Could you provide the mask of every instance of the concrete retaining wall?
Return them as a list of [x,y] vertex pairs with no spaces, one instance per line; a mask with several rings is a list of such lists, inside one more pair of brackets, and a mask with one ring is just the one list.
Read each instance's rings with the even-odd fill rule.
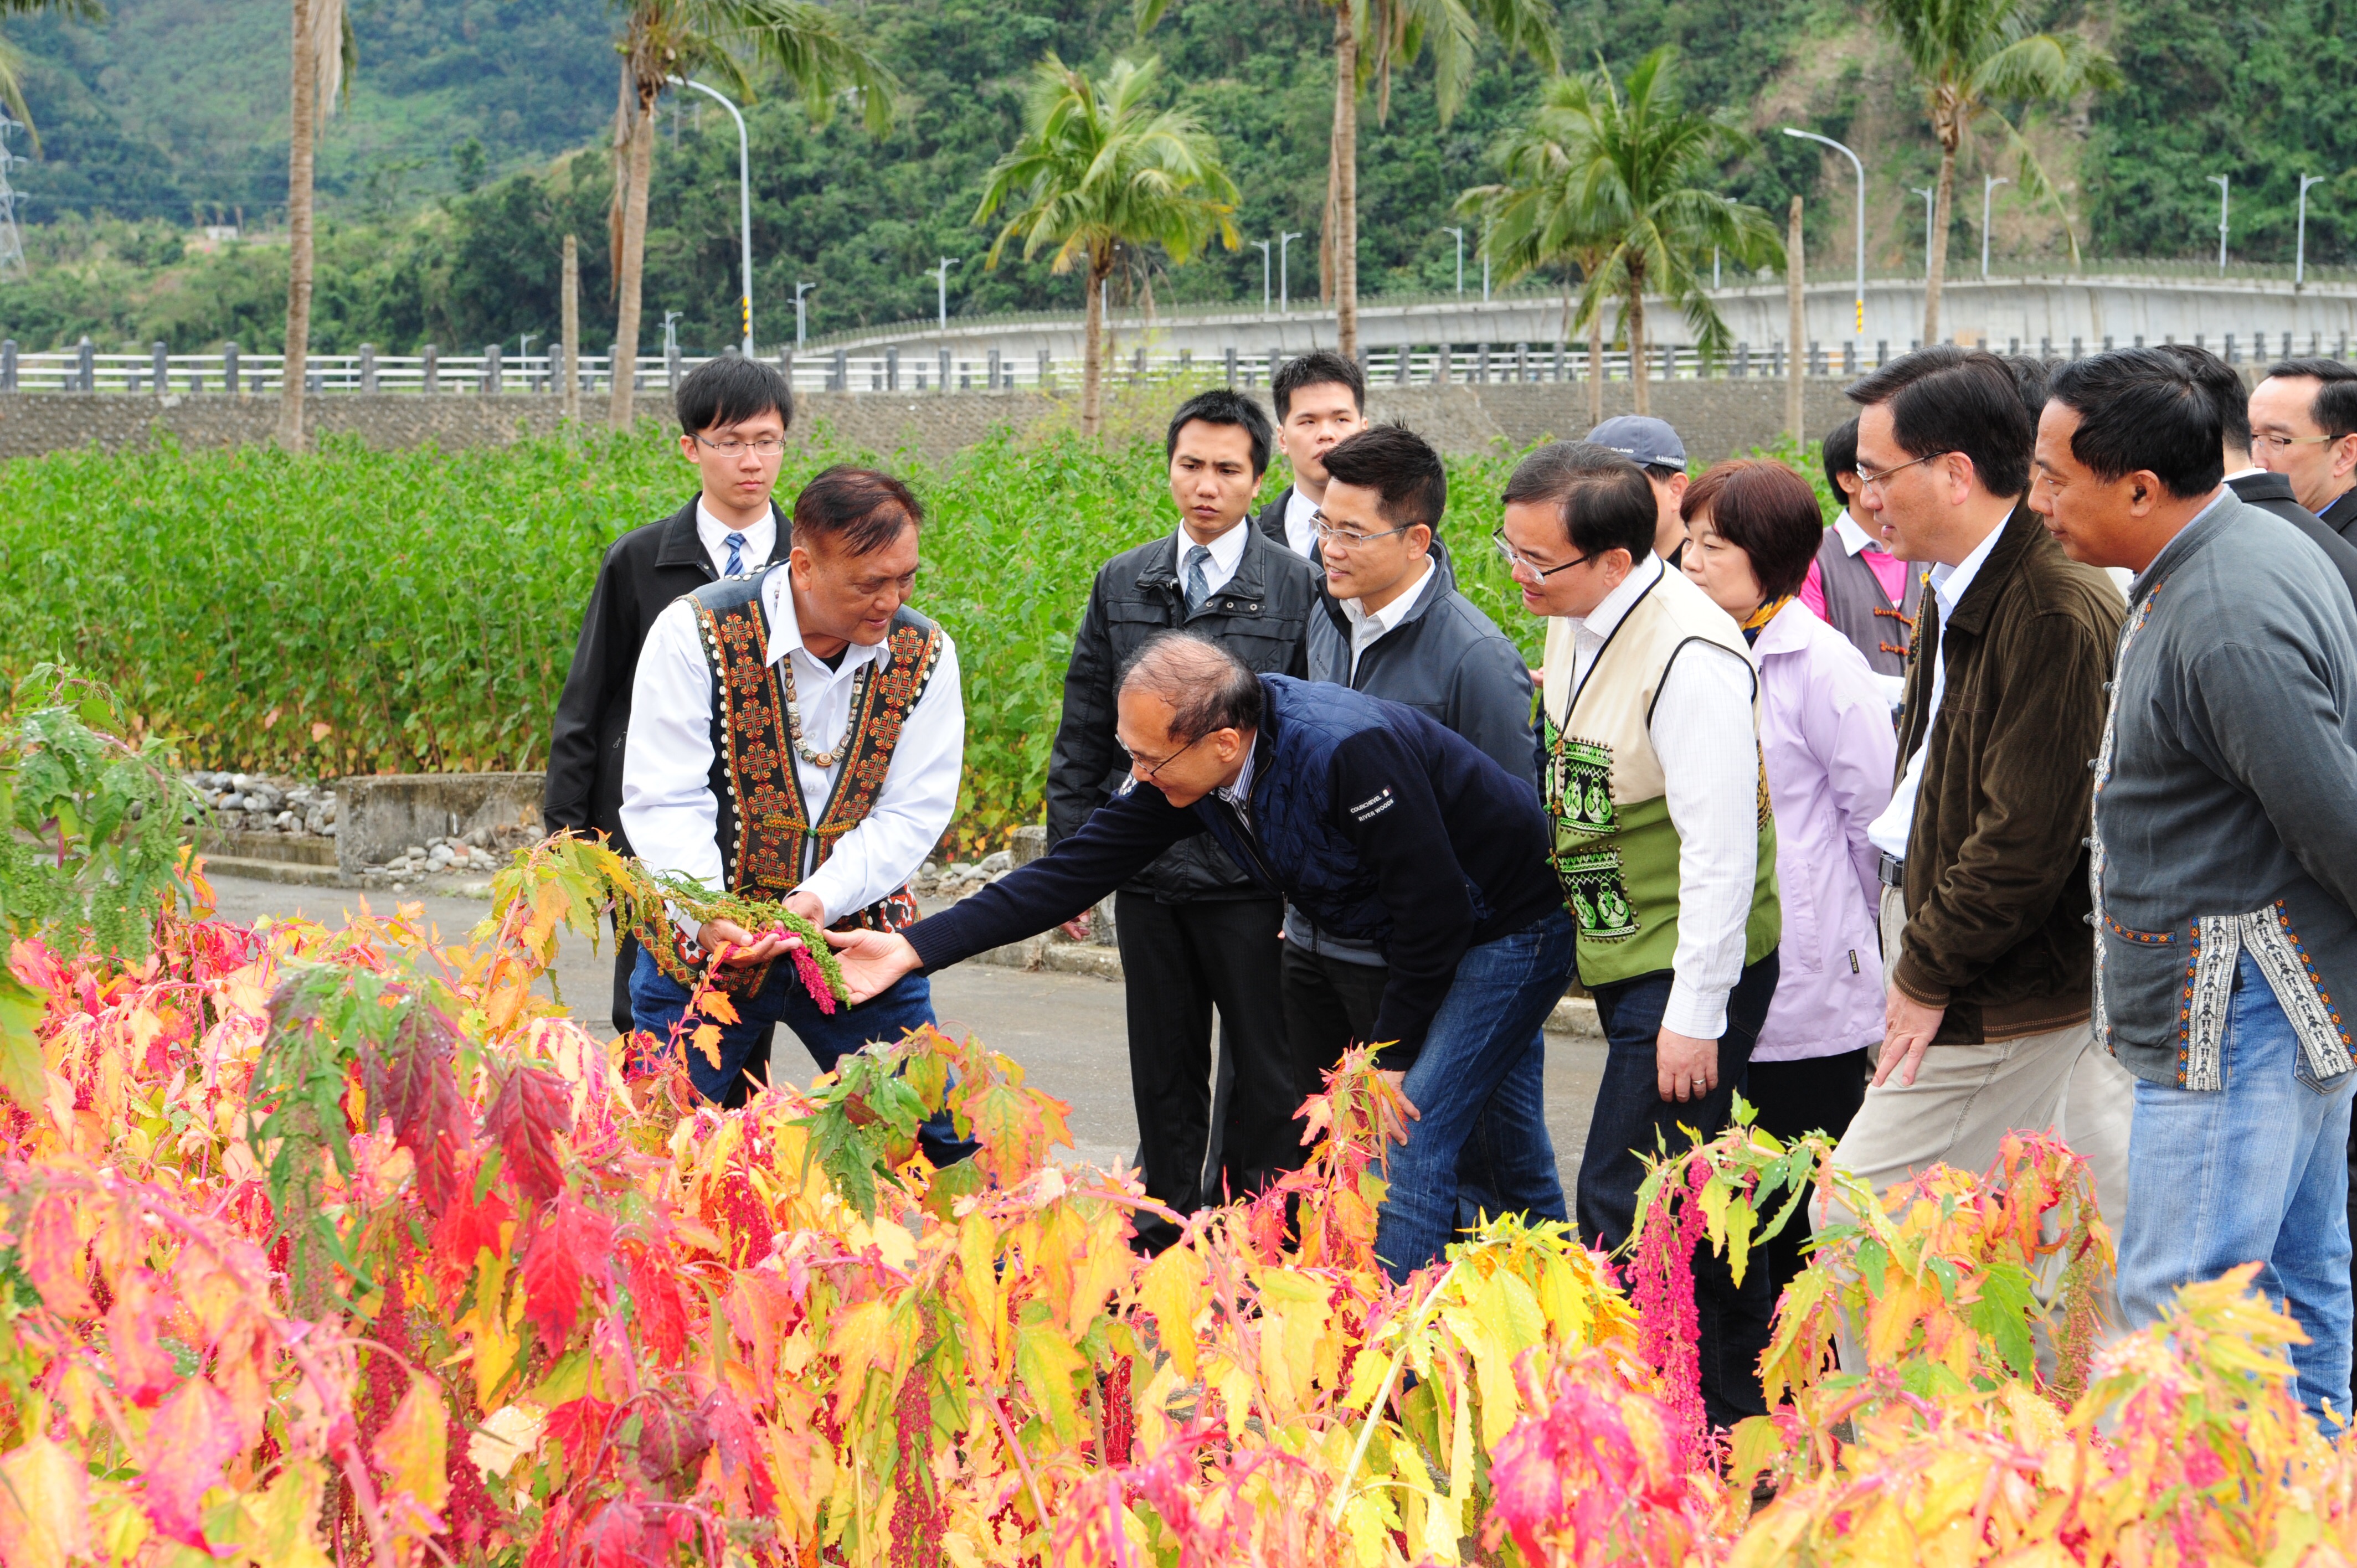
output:
[[335,781],[340,808],[336,843],[339,872],[345,886],[360,886],[366,868],[438,837],[457,837],[484,828],[507,842],[536,842],[541,836],[541,809],[546,776],[539,771],[466,774],[360,776]]

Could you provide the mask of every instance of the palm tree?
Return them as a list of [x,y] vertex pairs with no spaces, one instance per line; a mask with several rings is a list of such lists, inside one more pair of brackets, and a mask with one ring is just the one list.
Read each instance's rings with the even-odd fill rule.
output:
[[[38,135],[22,93],[23,54],[0,36],[0,109],[26,126],[32,146],[38,151]],[[0,20],[14,16],[31,16],[49,11],[73,20],[94,22],[103,20],[104,13],[98,0],[0,0]]]
[[1027,260],[1052,244],[1051,272],[1060,274],[1085,265],[1086,317],[1082,425],[1084,435],[1098,432],[1103,349],[1103,287],[1122,250],[1158,244],[1175,264],[1183,264],[1215,235],[1232,252],[1241,244],[1232,217],[1238,197],[1211,135],[1183,111],[1157,109],[1151,101],[1159,78],[1159,60],[1116,59],[1103,80],[1092,81],[1051,52],[1036,69],[1024,138],[996,165],[974,220],[983,223],[1005,206],[1011,209],[985,261],[994,269],[1009,242],[1020,237]]
[[1576,309],[1591,322],[1608,301],[1617,301],[1629,346],[1635,410],[1650,413],[1645,296],[1655,293],[1688,318],[1706,360],[1725,351],[1729,338],[1697,264],[1714,247],[1742,264],[1757,264],[1781,256],[1781,244],[1766,213],[1703,187],[1723,160],[1750,150],[1752,139],[1721,114],[1686,111],[1679,105],[1673,80],[1674,48],[1665,45],[1644,57],[1620,85],[1606,69],[1549,84],[1532,128],[1562,146],[1565,166],[1559,177],[1559,231],[1587,237],[1596,252]]
[[[1554,0],[1318,0],[1334,12],[1335,101],[1321,255],[1337,308],[1338,348],[1346,356],[1357,351],[1357,158],[1358,94],[1371,84],[1376,90],[1378,123],[1387,120],[1393,78],[1429,49],[1434,60],[1437,106],[1444,127],[1452,120],[1473,72],[1478,35],[1486,27],[1509,52],[1523,51],[1554,70],[1559,68]],[[1154,27],[1171,0],[1132,0],[1140,34]]]
[[2025,0],[1874,0],[1875,17],[1896,39],[1920,88],[1941,153],[1925,306],[1924,342],[1938,341],[1954,168],[1961,147],[1981,121],[1993,122],[2018,156],[2019,189],[2052,202],[2064,225],[2072,261],[2079,257],[2078,242],[2059,192],[2038,161],[2019,127],[1995,106],[1999,102],[2053,103],[2124,84],[2113,57],[2075,33],[2031,32]]
[[293,0],[289,195],[290,270],[277,439],[284,451],[300,452],[305,445],[304,422],[308,328],[314,278],[314,166],[319,134],[324,121],[332,114],[339,91],[348,86],[355,56],[344,0]]
[[849,90],[860,98],[867,128],[877,134],[890,125],[895,83],[887,68],[864,44],[847,35],[834,14],[811,0],[625,0],[625,18],[617,48],[621,57],[618,110],[612,134],[616,187],[608,225],[619,315],[609,424],[626,429],[632,421],[632,385],[641,314],[644,252],[653,143],[652,108],[667,85],[708,71],[736,98],[750,98],[757,72],[774,71],[792,85],[814,123],[828,118],[836,94]]

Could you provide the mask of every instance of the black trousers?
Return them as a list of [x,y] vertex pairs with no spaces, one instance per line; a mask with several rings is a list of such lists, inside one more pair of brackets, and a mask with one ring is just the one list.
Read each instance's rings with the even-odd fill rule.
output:
[[[1279,973],[1282,902],[1259,897],[1168,904],[1125,890],[1116,895],[1116,935],[1124,966],[1130,1061],[1145,1184],[1150,1197],[1182,1214],[1257,1190],[1299,1160],[1293,1113],[1300,1101],[1286,1038]],[[1213,1108],[1211,1041],[1214,1007],[1233,1079],[1222,1122],[1218,1162],[1207,1170]],[[1156,1216],[1139,1216],[1138,1242],[1157,1251],[1176,1239],[1176,1229]]]
[[[1749,1063],[1744,1096],[1758,1110],[1756,1124],[1784,1142],[1818,1131],[1836,1144],[1857,1112],[1872,1073],[1873,1050],[1862,1047],[1849,1052],[1806,1059]],[[1803,1245],[1812,1234],[1808,1199],[1804,1197],[1780,1235],[1755,1247],[1776,1300],[1806,1264]]]
[[1288,941],[1282,944],[1283,1011],[1295,1076],[1297,1101],[1320,1090],[1323,1074],[1332,1069],[1351,1044],[1371,1038],[1388,979],[1387,966],[1358,964],[1307,952]]

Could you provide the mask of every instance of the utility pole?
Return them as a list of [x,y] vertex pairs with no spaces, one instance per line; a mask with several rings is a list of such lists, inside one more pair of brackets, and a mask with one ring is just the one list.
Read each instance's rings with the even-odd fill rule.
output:
[[1817,142],[1840,153],[1852,162],[1856,173],[1857,191],[1857,209],[1855,330],[1860,363],[1864,363],[1864,300],[1866,209],[1867,184],[1862,161],[1854,150],[1833,139],[1792,127],[1786,127],[1783,133],[1789,136]]
[[803,349],[806,343],[806,316],[805,298],[807,294],[814,291],[818,285],[813,282],[798,282],[795,290],[796,328],[796,348],[798,352]]
[[1279,242],[1279,314],[1289,313],[1289,288],[1288,262],[1289,243],[1293,239],[1304,237],[1301,231],[1281,232]]
[[1482,265],[1482,298],[1485,305],[1491,301],[1491,257],[1488,249],[1488,242],[1490,235],[1490,223],[1484,221],[1480,248]]
[[942,333],[946,334],[946,279],[948,269],[962,263],[962,258],[941,258],[935,270],[938,274],[938,313],[939,328]]
[[19,125],[0,111],[0,281],[24,278],[27,274],[19,229],[14,209],[15,194],[7,174],[12,163],[27,161],[10,152],[7,138]]
[[1982,234],[1981,275],[1986,279],[1989,271],[1991,208],[1991,196],[1996,186],[2012,183],[2009,178],[1989,176],[1985,177]]
[[2312,185],[2325,182],[2325,177],[2313,177],[2301,174],[2298,194],[2298,243],[2295,281],[2296,291],[2304,285],[2305,228],[2305,215],[2307,193]]
[[1787,260],[1789,328],[1788,356],[1787,421],[1796,448],[1805,446],[1804,414],[1805,325],[1804,304],[1804,247],[1802,197],[1795,195],[1791,198],[1788,220]]
[[1464,231],[1461,227],[1442,226],[1438,231],[1450,233],[1455,238],[1456,251],[1456,293],[1460,298],[1464,293],[1463,272],[1463,246]]
[[568,232],[564,238],[561,295],[561,328],[563,335],[563,365],[562,417],[569,426],[580,419],[580,392],[578,363],[580,330],[578,245],[576,236]]
[[1272,297],[1272,241],[1263,240],[1249,242],[1262,252],[1264,262],[1264,293],[1263,312],[1265,316],[1270,311]]
[[[738,132],[740,157],[740,239],[742,283],[741,307],[741,354],[748,359],[754,357],[755,349],[752,329],[751,295],[753,282],[753,268],[750,223],[749,177],[749,145],[745,121],[737,105],[722,93],[700,82],[672,76],[669,80],[675,85],[694,89],[719,102],[730,113]],[[676,145],[677,107],[673,107],[674,149]]]
[[1925,257],[1927,280],[1931,270],[1933,232],[1934,206],[1936,196],[1936,188],[1909,188],[1912,192],[1923,198],[1926,203]]
[[2228,257],[2230,175],[2207,177],[2220,187],[2222,199],[2221,216],[2219,226],[2219,275],[2224,276]]

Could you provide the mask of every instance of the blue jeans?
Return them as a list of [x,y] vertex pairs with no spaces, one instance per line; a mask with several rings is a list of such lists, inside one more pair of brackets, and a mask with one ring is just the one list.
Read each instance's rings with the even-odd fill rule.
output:
[[[1663,1101],[1658,1089],[1657,1042],[1674,977],[1665,971],[1599,986],[1593,992],[1609,1049],[1577,1183],[1579,1230],[1590,1244],[1609,1251],[1621,1248],[1634,1228],[1636,1197],[1645,1174],[1640,1155],[1655,1156],[1658,1144],[1674,1155],[1693,1146],[1680,1124],[1695,1128],[1706,1140],[1717,1134],[1729,1120],[1732,1099],[1744,1086],[1751,1051],[1775,991],[1781,969],[1774,952],[1742,970],[1727,1003],[1727,1030],[1719,1041],[1717,1087],[1699,1101]],[[1774,1305],[1766,1261],[1756,1252],[1739,1286],[1725,1261],[1705,1243],[1695,1259],[1702,1398],[1713,1425],[1728,1426],[1744,1416],[1767,1413],[1756,1368],[1769,1341]]]
[[[721,1026],[718,1068],[690,1043],[684,1052],[694,1087],[707,1099],[728,1106],[744,1102],[747,1071],[763,1072],[767,1065],[750,1060],[764,1031],[781,1022],[802,1041],[821,1071],[833,1070],[841,1058],[872,1041],[897,1041],[909,1030],[937,1023],[926,977],[912,973],[866,1004],[825,1014],[813,1003],[790,959],[774,961],[759,994],[736,1000],[738,1023]],[[630,987],[636,1028],[666,1039],[679,1022],[692,993],[659,970],[651,954],[641,949]],[[929,1159],[938,1167],[968,1156],[977,1145],[957,1138],[947,1112],[923,1124],[919,1138]]]
[[1575,936],[1569,914],[1558,909],[1520,932],[1468,949],[1402,1089],[1421,1117],[1410,1124],[1407,1141],[1390,1153],[1388,1190],[1378,1218],[1375,1251],[1394,1283],[1441,1256],[1459,1227],[1459,1159],[1477,1143],[1491,1212],[1523,1212],[1534,1219],[1565,1219],[1566,1213],[1544,1113],[1544,1021],[1564,991],[1575,955]]
[[2320,1086],[2307,1075],[2293,1029],[2255,959],[2245,951],[2239,961],[2222,1046],[2224,1088],[2196,1092],[2139,1079],[2136,1083],[2126,1211],[2120,1229],[2119,1295],[2128,1327],[2147,1326],[2181,1284],[2213,1279],[2243,1262],[2261,1262],[2252,1286],[2272,1301],[2285,1301],[2311,1342],[2289,1348],[2300,1401],[2319,1423],[2328,1402],[2341,1421],[2351,1414],[2352,1307],[2346,1149],[2357,1073],[2344,1073]]

